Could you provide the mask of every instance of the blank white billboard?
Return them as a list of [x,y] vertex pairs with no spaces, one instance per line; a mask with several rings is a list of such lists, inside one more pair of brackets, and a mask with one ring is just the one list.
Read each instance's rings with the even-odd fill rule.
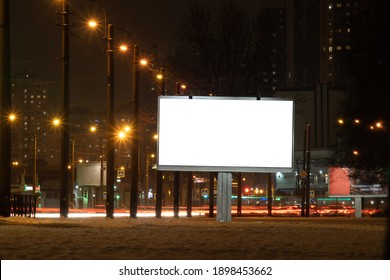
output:
[[269,98],[262,98],[258,100],[254,98],[202,97],[174,96],[161,96],[159,100],[158,117],[158,169],[164,171],[201,171],[224,172],[263,172],[292,171],[293,167],[294,111],[294,102],[290,100]]

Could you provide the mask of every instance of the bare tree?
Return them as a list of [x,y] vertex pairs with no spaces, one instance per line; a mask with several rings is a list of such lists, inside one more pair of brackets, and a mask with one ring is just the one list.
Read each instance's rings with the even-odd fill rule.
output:
[[168,63],[170,70],[179,79],[186,81],[192,89],[196,89],[196,94],[201,95],[238,96],[258,96],[260,92],[264,93],[261,82],[261,67],[262,63],[261,52],[261,33],[260,18],[250,18],[243,8],[230,2],[215,10],[209,7],[197,5],[192,7],[188,17],[179,28],[174,52],[168,57]]

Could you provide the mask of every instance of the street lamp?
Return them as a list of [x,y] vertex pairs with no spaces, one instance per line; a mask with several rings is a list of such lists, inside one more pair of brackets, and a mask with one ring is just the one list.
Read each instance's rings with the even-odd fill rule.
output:
[[[114,104],[114,29],[112,24],[107,24],[107,14],[105,9],[101,3],[97,1],[93,0],[88,1],[95,3],[100,6],[104,14],[104,26],[105,30],[104,34],[104,38],[107,42],[107,46],[105,51],[107,56],[107,89],[106,87],[107,95],[107,118],[108,122],[106,147],[107,153],[107,181],[106,186],[107,190],[106,203],[106,218],[114,218],[114,194],[115,174],[114,165],[115,157],[114,140],[113,136],[115,133],[114,129],[115,125]],[[89,26],[93,27],[97,26],[97,22],[90,22]]]
[[[132,61],[132,72],[133,84],[131,100],[131,114],[130,118],[132,122],[132,132],[131,155],[130,168],[131,172],[130,193],[130,217],[135,218],[137,217],[138,191],[138,172],[139,150],[139,136],[138,138],[139,130],[139,67],[141,63],[143,65],[147,62],[139,59],[139,46],[132,43],[133,50]],[[114,28],[127,34],[133,43],[132,35],[128,31],[124,29],[119,27]],[[127,51],[128,47],[123,45],[118,48],[122,51]]]
[[[10,34],[10,0],[6,1],[2,1],[0,9],[0,86],[0,108],[1,112],[7,112],[11,107],[11,77]],[[6,217],[10,217],[10,208],[11,170],[11,127],[9,122],[4,121],[2,114],[0,121],[0,214]]]
[[136,218],[137,214],[138,178],[138,165],[139,157],[138,159],[139,147],[139,136],[138,138],[139,130],[139,47],[133,44],[133,84],[132,97],[131,116],[133,132],[132,142],[131,149],[131,161],[130,165],[131,171],[131,179],[130,202],[130,217]]
[[62,15],[62,21],[60,25],[62,28],[62,75],[63,81],[62,104],[62,113],[63,123],[61,131],[61,144],[60,185],[60,217],[67,217],[69,210],[69,173],[68,169],[69,159],[69,146],[70,142],[69,135],[69,93],[70,89],[69,82],[69,74],[70,70],[69,59],[69,16],[70,14],[68,0],[61,0],[58,11],[58,13]]

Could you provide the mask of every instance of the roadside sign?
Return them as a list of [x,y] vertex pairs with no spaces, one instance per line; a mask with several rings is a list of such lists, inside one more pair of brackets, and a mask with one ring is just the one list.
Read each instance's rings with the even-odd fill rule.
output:
[[300,175],[301,178],[306,178],[307,174],[308,173],[304,170],[301,170],[299,175]]
[[125,170],[123,169],[119,169],[117,172],[117,178],[124,178],[125,176]]

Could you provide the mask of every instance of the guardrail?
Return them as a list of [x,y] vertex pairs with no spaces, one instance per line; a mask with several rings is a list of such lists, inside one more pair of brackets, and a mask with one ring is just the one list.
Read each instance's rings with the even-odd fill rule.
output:
[[11,211],[11,215],[14,216],[20,216],[31,217],[35,218],[36,214],[37,195],[25,194],[11,194],[10,201]]

